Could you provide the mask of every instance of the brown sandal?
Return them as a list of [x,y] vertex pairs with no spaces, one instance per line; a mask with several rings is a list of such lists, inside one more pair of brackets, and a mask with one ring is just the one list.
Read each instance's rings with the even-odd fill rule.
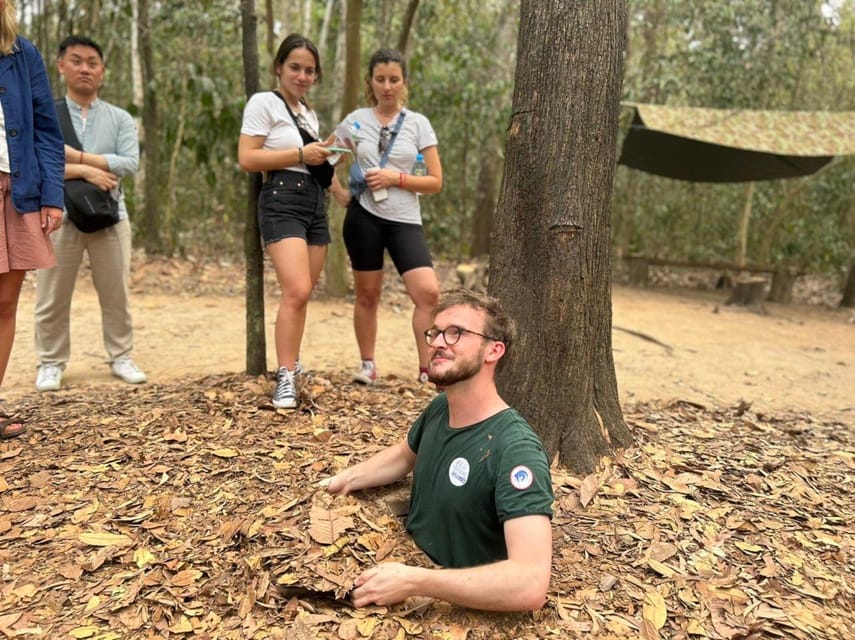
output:
[[0,413],[0,436],[0,440],[10,439],[26,433],[27,429],[25,425],[21,419],[8,415],[4,413]]

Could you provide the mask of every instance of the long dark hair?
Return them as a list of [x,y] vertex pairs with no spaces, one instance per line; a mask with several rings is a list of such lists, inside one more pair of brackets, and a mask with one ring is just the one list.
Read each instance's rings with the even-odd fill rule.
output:
[[277,67],[282,65],[294,49],[305,48],[313,55],[315,62],[315,81],[320,82],[322,78],[322,72],[319,53],[315,44],[307,38],[297,33],[291,33],[282,42],[273,60],[272,69],[273,74],[277,76]]

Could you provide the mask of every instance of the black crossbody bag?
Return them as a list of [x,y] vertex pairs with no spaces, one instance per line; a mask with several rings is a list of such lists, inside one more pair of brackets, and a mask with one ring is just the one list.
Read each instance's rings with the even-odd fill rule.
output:
[[[323,189],[329,188],[332,182],[335,171],[334,167],[324,160],[321,164],[317,165],[305,164],[309,172]],[[287,110],[299,132],[304,145],[320,141],[315,137],[301,126],[284,97],[277,91],[272,91],[284,104]]]
[[[99,187],[83,179],[64,180],[64,201],[69,220],[83,233],[92,233],[114,225],[119,222],[118,202],[109,191],[105,191]],[[74,130],[68,106],[65,98],[56,99],[55,105],[64,140],[66,144],[82,152],[82,146]]]

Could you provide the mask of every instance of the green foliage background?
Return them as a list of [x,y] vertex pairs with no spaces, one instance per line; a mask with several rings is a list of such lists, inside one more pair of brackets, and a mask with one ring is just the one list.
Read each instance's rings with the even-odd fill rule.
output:
[[[855,3],[851,0],[697,0],[629,0],[630,26],[623,94],[626,100],[688,106],[778,109],[855,110]],[[164,212],[159,231],[165,253],[241,257],[246,181],[236,162],[237,137],[244,103],[239,4],[236,0],[175,0],[149,6],[155,58],[155,79],[145,90],[157,92],[163,127],[145,143],[161,145],[163,183],[160,191]],[[431,245],[438,254],[460,259],[469,253],[479,176],[492,140],[503,141],[510,112],[515,59],[518,0],[420,2],[409,40],[410,106],[430,117],[438,135],[445,177],[443,193],[421,200]],[[746,198],[744,185],[701,185],[659,178],[619,167],[616,177],[613,204],[614,247],[617,255],[634,252],[685,259],[732,259],[736,250],[736,221]],[[848,157],[816,177],[756,184],[749,242],[749,260],[781,262],[840,274],[853,257],[855,160]],[[101,96],[135,113],[131,77],[132,2],[125,0],[69,0],[59,3],[19,0],[22,33],[39,45],[51,68],[57,96],[64,91],[52,67],[59,39],[72,32],[90,35],[104,46],[109,74]],[[327,133],[339,121],[344,48],[343,0],[305,0],[301,3],[273,1],[274,49],[288,32],[300,31],[320,44],[325,78],[309,95]],[[364,2],[361,25],[363,61],[379,46],[396,46],[407,4],[398,0]],[[273,54],[266,47],[264,3],[257,2],[261,67],[267,71]],[[262,87],[272,87],[272,75],[262,76]]]

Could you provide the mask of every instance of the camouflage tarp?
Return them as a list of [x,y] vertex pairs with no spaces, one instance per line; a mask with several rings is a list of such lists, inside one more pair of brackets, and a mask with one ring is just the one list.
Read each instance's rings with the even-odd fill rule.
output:
[[826,164],[835,156],[855,154],[855,112],[766,111],[670,107],[633,103],[622,104],[634,110],[632,126],[624,142],[620,163],[634,168],[669,177],[694,181],[719,182],[759,180],[799,176],[813,173]]

